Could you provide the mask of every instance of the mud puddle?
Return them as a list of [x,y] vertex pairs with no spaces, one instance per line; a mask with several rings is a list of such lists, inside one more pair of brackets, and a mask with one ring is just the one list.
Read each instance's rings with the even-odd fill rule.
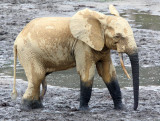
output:
[[[54,72],[46,77],[46,80],[49,85],[56,86],[72,88],[79,88],[80,83],[80,79],[78,74],[77,73],[75,68],[72,69],[64,71]],[[144,86],[155,85],[160,86],[160,67],[141,67],[140,70],[140,86]],[[118,80],[121,87],[132,87],[132,80],[129,80],[124,73],[121,67],[117,66],[119,67],[116,67],[117,75]],[[93,87],[96,88],[106,88],[106,87],[103,81],[100,76],[96,73],[94,79]],[[1,78],[3,76],[1,75],[6,76],[8,75],[13,76],[13,68],[4,68],[0,70],[1,76],[0,74]],[[22,79],[26,81],[27,81],[27,79],[25,75],[24,71],[22,68],[17,70],[17,77],[18,79]],[[131,73],[131,69],[130,67],[126,67],[127,70],[130,75],[132,75]],[[147,80],[149,81],[146,81]]]

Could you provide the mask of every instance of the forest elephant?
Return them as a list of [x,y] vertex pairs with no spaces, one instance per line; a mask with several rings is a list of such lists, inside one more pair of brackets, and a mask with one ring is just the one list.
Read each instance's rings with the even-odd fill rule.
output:
[[[77,12],[74,16],[70,17],[51,17],[37,18],[28,23],[25,27],[19,34],[16,39],[14,45],[14,82],[12,96],[14,98],[16,98],[17,92],[15,87],[16,83],[16,69],[17,55],[21,65],[23,66],[26,76],[28,80],[28,86],[23,96],[22,101],[22,107],[25,109],[30,109],[39,108],[43,107],[42,103],[42,99],[46,91],[46,87],[45,76],[55,71],[65,70],[71,68],[76,67],[77,72],[80,76],[80,105],[79,110],[86,110],[89,108],[88,104],[91,96],[93,80],[94,78],[96,68],[98,73],[103,80],[106,85],[113,100],[115,110],[116,109],[123,109],[124,107],[122,102],[122,98],[119,84],[117,80],[116,71],[111,58],[110,50],[115,50],[119,53],[120,57],[120,61],[124,72],[128,75],[123,63],[121,56],[122,53],[126,53],[129,57],[131,62],[133,83],[134,99],[134,110],[136,110],[138,106],[139,88],[139,63],[137,46],[134,37],[133,32],[128,22],[124,18],[120,17],[118,12],[113,5],[110,5],[109,8],[111,15],[105,15],[101,13],[87,9],[81,10]],[[41,94],[40,92],[40,87],[42,83],[43,89]]]

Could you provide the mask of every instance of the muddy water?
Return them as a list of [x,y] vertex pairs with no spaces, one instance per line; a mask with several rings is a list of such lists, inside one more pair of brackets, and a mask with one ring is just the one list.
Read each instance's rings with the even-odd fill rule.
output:
[[133,26],[137,29],[145,29],[157,31],[160,31],[160,24],[159,19],[160,21],[160,16],[158,15],[151,15],[151,12],[149,11],[141,11],[133,9],[127,9],[129,10],[124,10],[122,14],[121,12],[121,16],[123,16],[125,18],[130,20],[130,24],[135,25]]
[[[47,2],[43,4],[38,3],[36,4],[33,2],[21,4],[15,4],[7,3],[0,4],[1,9],[0,12],[0,22],[2,22],[0,30],[0,73],[3,75],[13,75],[13,55],[12,50],[14,40],[23,27],[32,19],[37,17],[48,16],[72,16],[75,12],[79,10],[87,7],[91,9],[99,11],[105,14],[109,14],[109,11],[107,9],[108,4],[104,0],[97,2],[92,2],[92,5],[88,5],[89,1],[87,2],[81,1],[77,3],[73,2],[74,1],[68,2],[58,1],[52,4],[54,6],[49,5]],[[160,54],[160,22],[159,23],[160,18],[160,14],[158,11],[155,15],[153,9],[150,9],[150,3],[142,5],[147,7],[137,7],[141,3],[133,3],[137,5],[136,7],[129,4],[128,7],[124,0],[120,3],[114,3],[119,11],[121,16],[127,19],[132,27],[135,35],[135,38],[139,49],[140,67],[141,65],[140,72],[140,85],[160,85]],[[79,77],[76,72],[74,68],[66,71],[56,72],[52,74],[47,77],[47,82],[52,85],[66,87],[72,87],[76,88],[79,87]],[[130,86],[132,85],[132,81],[127,79],[122,70],[120,66],[119,61],[116,51],[112,51],[112,57],[113,61],[116,66],[117,74],[121,87]],[[101,88],[105,87],[105,86],[101,78],[96,74],[94,83],[94,87]],[[22,68],[18,63],[17,72],[17,78],[21,78],[27,80],[24,73]],[[129,66],[130,64],[129,60],[125,54],[124,60],[125,58],[125,64]],[[114,2],[118,0],[107,0],[107,2]],[[131,76],[131,70],[128,66],[128,70]],[[151,5],[155,5],[154,1]],[[43,11],[39,10],[43,9]],[[106,6],[103,5],[106,4]]]
[[[54,72],[46,77],[47,83],[54,86],[68,87],[71,88],[79,88],[80,83],[79,82],[79,76],[77,73],[75,68],[72,69],[64,71]],[[141,86],[156,85],[160,85],[160,67],[141,67],[140,70],[140,84]],[[122,67],[116,67],[117,75],[117,77],[119,81],[121,87],[127,87],[132,86],[132,80],[128,79],[121,68]],[[94,82],[93,87],[98,88],[104,88],[106,87],[103,81],[96,72],[94,79]],[[1,76],[8,75],[13,75],[13,73],[12,68],[4,68],[2,72],[2,70],[0,70]],[[26,81],[27,81],[27,79],[24,73],[24,71],[21,67],[21,69],[18,69],[17,74],[17,78],[22,79]],[[131,68],[127,67],[126,67],[130,75],[131,75]],[[147,80],[149,81],[146,81]]]

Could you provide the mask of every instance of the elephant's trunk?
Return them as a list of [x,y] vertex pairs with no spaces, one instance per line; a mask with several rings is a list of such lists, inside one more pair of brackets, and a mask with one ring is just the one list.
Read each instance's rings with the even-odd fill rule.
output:
[[134,98],[134,110],[136,110],[138,106],[139,94],[139,64],[138,53],[137,52],[133,54],[130,54],[128,55],[130,59],[132,70],[133,84]]

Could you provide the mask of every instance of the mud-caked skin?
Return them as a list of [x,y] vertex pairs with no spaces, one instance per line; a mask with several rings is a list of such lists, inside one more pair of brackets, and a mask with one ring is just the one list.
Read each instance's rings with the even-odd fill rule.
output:
[[29,100],[23,99],[22,102],[21,109],[24,110],[28,110],[32,109],[43,108],[43,104],[42,104],[41,100]]
[[124,105],[122,103],[122,98],[120,89],[119,84],[116,78],[112,78],[110,82],[109,83],[105,83],[108,89],[113,100],[114,105],[114,109],[119,110],[120,110],[124,109]]
[[88,85],[87,83],[81,81],[80,84],[80,105],[79,109],[80,111],[84,111],[89,110],[89,108],[88,103],[89,103],[92,91],[92,83]]
[[[134,37],[133,32],[128,22],[124,18],[120,17],[118,12],[113,5],[110,5],[109,10],[115,16],[108,16],[104,14],[94,11],[87,9],[81,10],[71,17],[49,17],[39,18],[35,19],[28,23],[24,29],[20,33],[17,37],[14,44],[14,75],[13,98],[17,95],[15,87],[16,83],[16,62],[17,56],[20,63],[23,67],[25,71],[28,82],[28,86],[23,96],[23,104],[25,108],[33,109],[42,107],[41,100],[45,94],[47,88],[45,78],[47,74],[58,71],[66,70],[75,67],[77,71],[80,76],[81,81],[80,98],[80,109],[84,110],[88,109],[88,103],[90,99],[92,90],[92,80],[95,74],[96,68],[99,74],[107,86],[112,97],[114,103],[115,109],[122,109],[123,106],[122,103],[120,88],[116,78],[116,71],[111,59],[110,50],[114,49],[119,53],[125,53],[129,55],[133,55],[136,52],[137,48]],[[132,63],[132,67],[134,87],[134,103],[135,101],[134,109],[136,110],[138,106],[139,74],[138,56],[129,56]],[[42,83],[42,92],[40,92],[40,87]],[[121,64],[124,65],[122,62],[121,60]]]

